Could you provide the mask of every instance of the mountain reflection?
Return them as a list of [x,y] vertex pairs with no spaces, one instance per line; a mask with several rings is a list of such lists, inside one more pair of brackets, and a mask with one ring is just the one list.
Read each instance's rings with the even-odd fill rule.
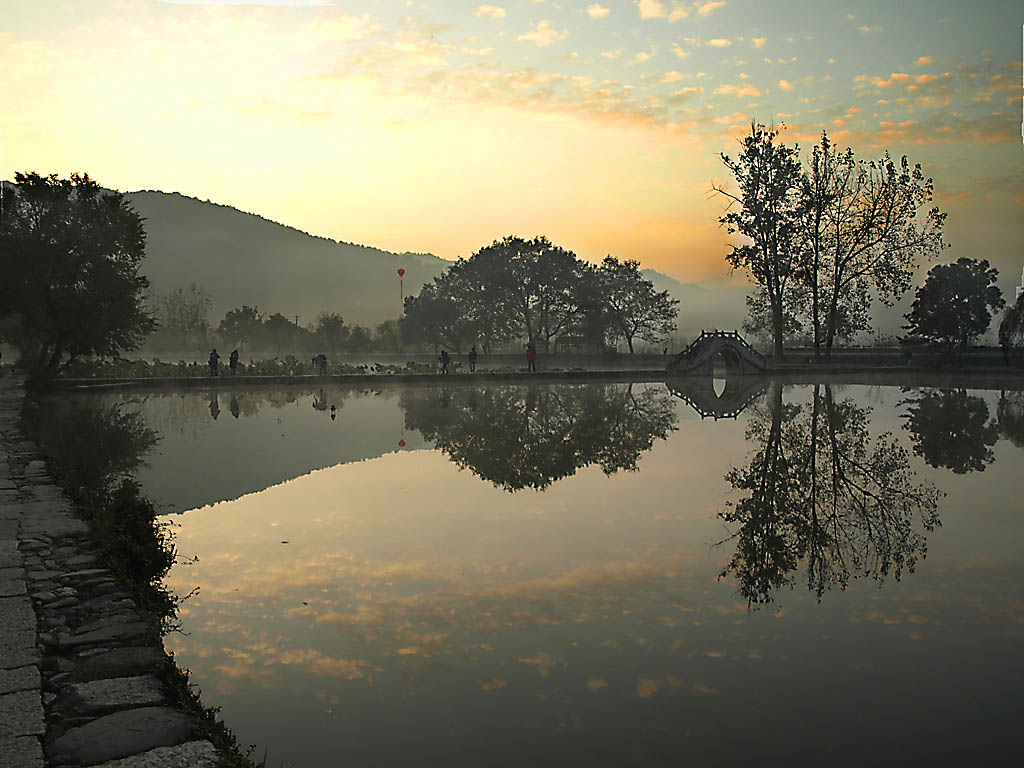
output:
[[994,461],[993,447],[997,441],[1000,429],[998,423],[989,420],[989,407],[982,398],[970,395],[963,389],[928,391],[907,402],[906,428],[914,441],[913,451],[932,467],[949,469],[957,474],[983,470]]
[[882,581],[889,576],[899,579],[904,569],[912,572],[917,560],[926,554],[926,533],[939,524],[937,503],[940,493],[929,483],[916,481],[906,452],[889,434],[872,439],[868,432],[869,410],[850,399],[836,400],[829,385],[814,385],[810,404],[784,404],[781,382],[772,382],[768,396],[751,413],[746,440],[759,446],[747,466],[733,468],[725,477],[735,489],[747,494],[719,516],[737,529],[727,541],[735,541],[737,549],[720,576],[736,575],[741,593],[751,603],[771,602],[776,589],[796,581],[796,571],[804,562],[808,588],[819,596],[834,585],[845,588],[851,578],[866,576]]
[[636,471],[639,457],[676,428],[677,416],[670,394],[660,385],[566,385],[555,387],[528,387],[501,385],[487,387],[417,388],[404,391],[401,400],[407,430],[417,430],[461,468],[466,468],[500,488],[513,492],[527,487],[540,490],[588,465],[597,464],[609,475],[621,470]]

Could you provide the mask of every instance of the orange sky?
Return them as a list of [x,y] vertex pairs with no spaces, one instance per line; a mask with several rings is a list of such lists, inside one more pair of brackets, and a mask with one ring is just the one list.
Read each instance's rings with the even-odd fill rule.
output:
[[924,163],[949,214],[950,257],[987,257],[1003,270],[1004,291],[1018,281],[1023,255],[1020,18],[1012,3],[910,2],[895,9],[879,1],[850,4],[644,0],[562,3],[533,0],[501,4],[404,0],[370,2],[93,0],[85,2],[6,2],[0,12],[0,49],[5,71],[0,87],[5,179],[19,169],[64,174],[83,169],[110,188],[176,191],[248,210],[313,233],[398,251],[428,251],[455,259],[507,234],[541,234],[591,260],[612,252],[686,280],[711,280],[725,275],[726,234],[717,225],[723,202],[707,193],[712,181],[726,179],[717,152],[732,151],[750,118],[787,123],[789,137],[807,147],[823,126],[864,156],[886,148]]

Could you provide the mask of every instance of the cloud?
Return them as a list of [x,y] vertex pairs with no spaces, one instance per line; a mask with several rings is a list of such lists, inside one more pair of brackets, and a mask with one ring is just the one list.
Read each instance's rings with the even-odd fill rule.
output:
[[489,18],[495,20],[505,18],[506,14],[506,10],[504,8],[491,5],[480,5],[475,12],[475,16]]
[[632,62],[633,64],[644,63],[650,60],[654,55],[652,52],[643,51],[638,53],[633,57]]
[[686,76],[679,72],[674,70],[668,72],[661,78],[660,82],[665,83],[671,83],[678,82],[684,80]]
[[747,84],[739,85],[728,84],[718,87],[713,93],[716,95],[731,95],[738,98],[747,97],[756,97],[760,96],[760,91],[751,85]]
[[232,5],[241,6],[245,5],[256,6],[286,6],[297,7],[301,6],[330,7],[336,4],[331,0],[157,0],[166,4],[189,5]]
[[766,41],[766,37],[759,37],[757,38],[751,38],[751,40],[754,44],[756,48],[760,48],[764,45]]
[[604,688],[608,685],[606,681],[602,679],[598,678],[593,678],[587,681],[586,685],[591,691],[596,692]]
[[536,43],[539,47],[545,47],[565,39],[569,34],[568,30],[564,30],[560,33],[553,29],[549,20],[545,19],[539,22],[528,32],[518,36],[518,40]]
[[474,49],[466,47],[462,48],[462,52],[468,55],[481,57],[490,55],[495,51],[495,47],[489,47],[478,49]]
[[678,58],[683,59],[689,57],[690,53],[681,48],[678,43],[674,43],[672,48],[673,52]]
[[706,16],[716,9],[726,5],[725,0],[709,0],[701,4],[697,8],[697,13],[701,16]]
[[610,14],[610,9],[602,6],[598,3],[594,3],[586,8],[586,13],[593,19],[598,19],[606,17]]
[[930,65],[933,61],[933,57],[929,56],[921,56],[914,62],[918,66],[923,66]]
[[713,47],[719,47],[717,48],[727,47],[732,45],[731,41],[725,38],[712,38],[706,42],[706,45]]
[[665,18],[667,15],[663,3],[658,0],[634,0],[642,19]]
[[783,78],[778,81],[778,87],[786,91],[790,91],[794,89],[793,85]]

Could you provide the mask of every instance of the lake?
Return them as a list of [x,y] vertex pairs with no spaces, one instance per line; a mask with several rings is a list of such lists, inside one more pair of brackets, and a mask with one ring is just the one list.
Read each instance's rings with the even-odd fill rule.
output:
[[286,766],[529,765],[729,765],[743,763],[938,764],[1019,757],[1024,615],[1023,393],[843,385],[791,386],[765,379],[680,385],[675,393],[664,384],[398,385],[370,389],[334,388],[70,396],[74,408],[103,407],[137,415],[160,437],[135,475],[173,528],[180,560],[167,579],[178,596],[193,593],[180,607],[181,630],[164,642],[244,745],[256,744],[255,757]]

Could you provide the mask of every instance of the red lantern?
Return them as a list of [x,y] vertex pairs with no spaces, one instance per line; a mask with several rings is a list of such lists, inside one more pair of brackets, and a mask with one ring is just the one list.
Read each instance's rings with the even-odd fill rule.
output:
[[405,272],[404,268],[400,268],[397,270],[397,274],[401,277],[404,276]]
[[399,447],[405,447],[406,443],[404,440],[405,439],[401,439],[398,444]]

